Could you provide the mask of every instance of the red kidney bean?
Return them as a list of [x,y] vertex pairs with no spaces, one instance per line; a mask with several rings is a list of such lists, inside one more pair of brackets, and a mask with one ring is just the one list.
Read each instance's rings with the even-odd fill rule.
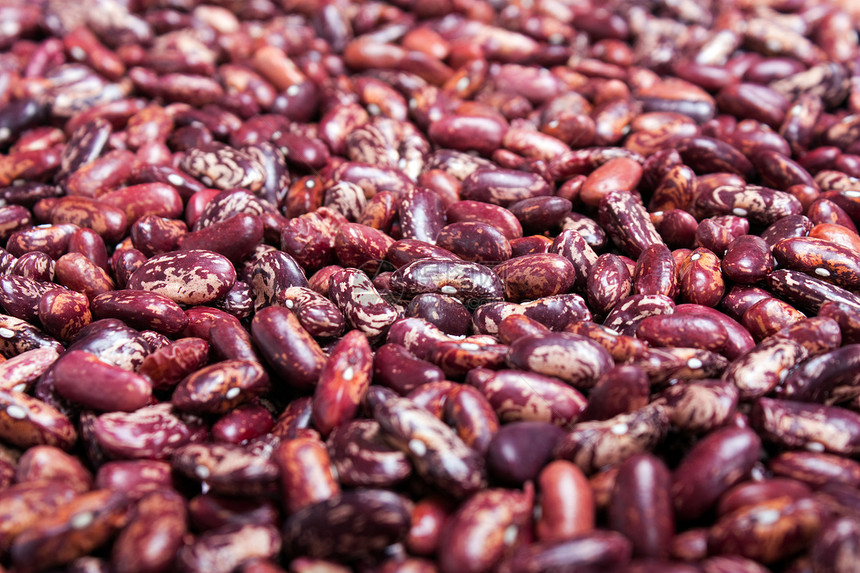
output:
[[447,334],[455,336],[464,336],[469,332],[472,322],[472,316],[463,304],[458,299],[445,295],[433,293],[427,293],[417,296],[409,303],[404,311],[404,316],[422,318],[435,325]]
[[755,339],[760,340],[769,336],[782,328],[786,328],[804,319],[805,315],[788,304],[775,298],[768,298],[755,303],[744,312],[741,322]]
[[186,505],[184,499],[177,493],[170,490],[162,490],[146,494],[135,506],[133,515],[114,543],[111,558],[112,567],[118,572],[129,573],[157,570],[170,567],[181,544],[181,539],[187,530],[186,521]]
[[672,500],[670,495],[671,477],[669,470],[659,459],[649,454],[638,454],[624,461],[620,465],[608,511],[610,527],[624,534],[633,541],[633,556],[652,558],[667,557],[671,540],[675,533]]
[[447,223],[477,222],[486,223],[493,226],[509,240],[523,236],[523,229],[521,224],[514,213],[498,205],[476,201],[465,200],[456,202],[448,206],[446,213]]
[[737,408],[739,393],[737,387],[727,381],[709,380],[700,380],[671,386],[660,394],[661,398],[665,399],[670,419],[674,426],[693,432],[708,432],[726,424],[735,413]]
[[812,491],[809,487],[797,480],[788,478],[775,477],[756,481],[742,482],[728,490],[721,498],[717,508],[717,514],[721,516],[743,507],[753,505],[786,496],[796,499],[803,498],[811,495]]
[[145,290],[161,294],[180,304],[199,304],[211,301],[224,295],[232,286],[236,279],[235,270],[229,260],[214,252],[201,250],[168,253],[150,259],[129,277],[127,288]]
[[78,493],[89,491],[93,484],[93,476],[82,464],[80,460],[55,447],[49,446],[34,446],[26,451],[18,460],[18,465],[15,471],[15,478],[18,483],[46,481],[57,482],[64,482],[72,487]]
[[774,259],[766,242],[759,237],[751,235],[741,235],[730,243],[722,262],[722,269],[727,278],[742,284],[752,284],[765,278],[774,268]]
[[512,370],[500,370],[482,381],[476,380],[466,382],[476,386],[485,396],[494,408],[502,423],[517,421],[537,421],[551,423],[562,427],[574,421],[585,407],[586,401],[581,393],[552,377],[527,372],[523,373]]
[[552,334],[524,337],[514,342],[510,348],[509,359],[510,363],[520,368],[540,374],[559,377],[575,387],[590,388],[596,383],[597,379],[612,366],[611,356],[602,346],[587,338],[568,333],[552,333]]
[[399,316],[398,310],[384,299],[380,295],[368,277],[362,272],[356,269],[344,269],[333,274],[329,293],[329,297],[340,309],[348,323],[370,338],[377,338],[383,336],[391,325]]
[[604,163],[592,172],[585,181],[580,192],[580,199],[587,205],[594,207],[598,206],[601,200],[608,192],[617,190],[632,191],[636,188],[642,175],[642,166],[639,162],[629,158],[622,157],[613,159]]
[[401,482],[412,474],[412,469],[406,454],[390,445],[384,440],[379,424],[372,420],[354,420],[338,426],[331,433],[327,441],[327,447],[337,474],[337,481],[343,485],[355,487],[389,487]]
[[422,555],[432,555],[436,550],[443,525],[450,512],[450,504],[442,498],[433,496],[420,499],[414,504],[411,514],[411,527],[405,542],[411,553]]
[[0,363],[0,387],[10,390],[20,391],[31,389],[34,383],[47,371],[61,354],[54,348],[37,348],[22,353]]
[[62,506],[70,502],[78,492],[70,485],[59,482],[30,482],[11,485],[0,493],[0,513],[3,517],[3,524],[0,528],[0,546],[7,552],[14,537],[31,526],[37,524],[41,518],[50,516]]
[[580,421],[599,420],[608,419],[620,414],[632,412],[646,405],[650,397],[650,383],[645,373],[640,368],[633,366],[616,366],[602,375],[590,392],[588,404],[580,417]]
[[276,493],[279,469],[272,460],[257,454],[244,446],[222,443],[190,443],[178,447],[171,457],[171,465],[175,471],[191,479],[205,481],[213,492],[228,495],[266,495]]
[[436,245],[451,252],[455,255],[464,260],[494,265],[510,258],[511,254],[510,244],[503,234],[495,227],[486,223],[474,221],[465,221],[447,225],[440,230],[436,238]]
[[634,335],[640,322],[650,316],[665,314],[671,314],[675,306],[673,301],[665,295],[656,295],[636,294],[628,297],[619,302],[607,316],[603,324],[606,327],[625,335]]
[[78,557],[84,556],[106,543],[123,524],[128,501],[121,493],[104,490],[97,490],[78,495],[52,515],[44,516],[37,525],[27,528],[14,539],[10,548],[11,558],[16,567],[35,569],[43,569],[66,564]]
[[766,398],[762,398],[754,405],[751,415],[751,424],[762,436],[765,440],[792,447],[822,448],[826,451],[839,454],[852,454],[857,448],[854,444],[858,421],[857,414],[844,408]]
[[[163,403],[145,407],[130,413],[116,412],[102,414],[96,420],[93,427],[93,436],[100,449],[110,456],[121,459],[167,459],[179,447],[192,441],[197,441],[205,438],[207,431],[201,420],[191,417],[182,417],[172,412],[170,404]],[[159,432],[153,432],[152,428],[159,428]]]
[[708,316],[678,315],[660,315],[648,317],[639,322],[635,335],[653,346],[680,346],[705,349],[718,352],[723,349],[727,341],[727,333],[719,320]]
[[75,403],[91,409],[113,411],[134,411],[150,402],[152,389],[148,381],[141,376],[104,362],[88,353],[80,351],[71,351],[64,354],[63,359],[57,362],[53,369],[56,389],[64,397]]
[[171,399],[172,404],[178,409],[195,413],[224,414],[266,390],[270,382],[261,365],[255,362],[239,360],[229,360],[214,364],[196,371],[186,377],[176,386]]
[[247,524],[236,524],[226,526],[201,534],[192,544],[183,546],[178,550],[176,559],[182,568],[190,570],[197,569],[205,569],[213,571],[227,571],[235,569],[239,564],[251,558],[273,558],[281,551],[281,540],[276,528],[269,525]]
[[620,533],[604,530],[595,530],[563,540],[533,543],[502,564],[500,571],[507,573],[515,571],[532,572],[550,570],[556,568],[589,571],[609,570],[624,566],[630,561],[632,550],[631,542]]
[[282,442],[272,455],[280,470],[281,489],[285,498],[287,512],[293,513],[322,501],[339,496],[340,488],[331,471],[329,455],[324,444],[318,439],[300,437]]
[[837,573],[848,571],[853,567],[854,558],[857,554],[858,534],[858,525],[856,519],[840,518],[824,524],[817,533],[810,549],[810,558],[813,570],[831,570]]
[[281,307],[268,307],[256,313],[251,325],[252,338],[271,367],[281,376],[289,380],[292,387],[309,389],[315,385],[324,363],[324,355],[319,346],[302,326],[299,321],[288,309]]
[[643,205],[630,193],[619,191],[611,191],[600,200],[599,215],[599,221],[613,241],[625,253],[634,258],[638,257],[645,248],[655,244],[663,244],[662,239],[651,222]]
[[417,406],[408,398],[390,398],[374,407],[374,417],[395,445],[404,451],[410,456],[417,471],[428,481],[459,497],[470,494],[483,487],[486,482],[483,458],[463,443],[454,431],[431,414]]
[[854,461],[840,456],[818,452],[809,452],[797,451],[795,452],[784,452],[770,460],[768,466],[774,474],[793,478],[815,488],[819,488],[829,483],[842,483],[854,486],[860,481],[860,464]]
[[486,453],[487,468],[493,477],[511,485],[520,485],[525,481],[535,479],[543,466],[549,462],[556,441],[564,435],[564,431],[557,426],[546,422],[523,421],[504,424],[491,436]]
[[825,240],[808,237],[785,238],[773,245],[773,253],[776,260],[783,266],[792,270],[798,270],[821,277],[840,286],[848,288],[855,288],[860,281],[858,274],[858,264],[857,255],[849,249],[840,246]]
[[725,285],[720,268],[720,259],[711,251],[701,247],[691,252],[678,267],[680,293],[688,302],[714,308],[721,300],[725,291]]
[[772,337],[785,338],[799,343],[806,349],[810,357],[816,356],[838,348],[842,343],[842,335],[838,324],[835,320],[825,316],[819,316],[810,318],[805,318],[774,333]]
[[[313,557],[354,558],[378,553],[388,546],[405,538],[409,529],[410,513],[406,502],[401,496],[385,490],[365,489],[345,493],[302,509],[289,517],[284,527],[284,537],[285,549],[294,554],[306,554]],[[362,515],[365,519],[361,527],[354,527],[354,520]],[[345,514],[348,521],[340,521]],[[331,542],[322,542],[327,537]]]
[[[809,544],[820,527],[825,516],[824,509],[811,498],[794,499],[783,497],[758,504],[741,508],[724,516],[714,525],[709,533],[708,542],[709,551],[716,553],[736,553],[760,562],[769,563],[780,560]],[[780,527],[771,527],[775,522]]]
[[266,408],[258,404],[251,403],[241,405],[221,417],[212,426],[212,437],[214,441],[238,444],[245,443],[255,438],[265,435],[272,429],[274,422],[272,415]]
[[189,319],[178,305],[166,296],[153,292],[129,289],[121,291],[112,291],[100,294],[92,299],[92,310],[98,318],[119,318],[135,328],[152,329],[168,334],[176,334],[188,327]]
[[590,306],[600,313],[606,313],[616,306],[618,302],[629,295],[632,287],[632,282],[627,266],[618,256],[611,254],[605,254],[599,256],[591,268],[587,281],[586,289]]
[[723,256],[731,242],[736,238],[749,232],[749,222],[745,219],[732,215],[723,215],[702,220],[697,227],[695,237],[695,245],[709,249],[719,256]]
[[673,299],[678,293],[676,265],[669,249],[664,245],[652,245],[643,250],[637,260],[633,276],[633,290],[634,294],[651,295],[663,295]]
[[779,269],[768,275],[767,280],[770,291],[775,294],[800,307],[815,312],[827,301],[845,303],[855,306],[860,306],[860,298],[849,291],[808,275],[802,272],[786,269]]
[[806,216],[800,215],[789,215],[780,219],[771,225],[762,233],[761,237],[771,248],[778,242],[783,239],[793,237],[806,237],[815,225]]
[[385,344],[378,349],[374,355],[374,380],[403,394],[407,394],[414,389],[428,383],[444,380],[444,374],[435,364],[418,359],[401,346],[394,344]]
[[669,422],[666,411],[661,405],[650,404],[640,409],[605,420],[579,423],[564,437],[557,443],[554,454],[556,458],[572,461],[588,475],[598,470],[621,462],[634,454],[648,451],[661,441],[668,430]]
[[80,330],[91,322],[92,317],[87,299],[83,294],[63,289],[51,289],[40,297],[38,305],[38,317],[47,333],[62,341],[71,341]]
[[750,471],[760,455],[761,441],[751,430],[728,427],[713,432],[703,439],[688,453],[673,472],[673,481],[671,493],[675,508],[675,514],[680,522],[695,519],[712,507],[723,493],[740,480]]
[[312,403],[312,415],[315,425],[323,435],[327,435],[333,428],[350,419],[355,415],[369,385],[372,373],[373,361],[371,349],[366,337],[362,332],[355,330],[346,334],[331,350],[325,364],[320,372]]

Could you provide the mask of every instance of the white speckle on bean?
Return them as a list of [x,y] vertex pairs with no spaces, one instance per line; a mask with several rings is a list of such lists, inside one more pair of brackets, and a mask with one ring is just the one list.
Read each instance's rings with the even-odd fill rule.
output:
[[748,212],[747,210],[740,207],[737,207],[732,210],[733,214],[737,216],[742,217],[747,216]]
[[93,512],[85,512],[74,515],[70,520],[70,526],[74,529],[81,529],[86,527],[93,523],[95,518]]
[[195,467],[194,472],[197,477],[201,479],[206,479],[211,475],[210,469],[205,466],[199,465]]
[[27,418],[27,413],[25,409],[15,404],[7,406],[6,411],[7,415],[12,418],[22,420]]
[[701,360],[697,358],[690,358],[687,362],[687,367],[693,369],[697,369],[702,368],[703,364]]
[[426,454],[427,448],[423,441],[417,439],[413,439],[408,442],[408,447],[414,454],[418,456],[422,456]]
[[236,387],[232,387],[234,388],[230,388],[225,394],[226,399],[233,399],[237,397],[240,393],[241,392],[240,388]]
[[611,433],[617,435],[621,435],[626,434],[629,430],[629,426],[625,423],[619,423],[614,425],[610,429]]
[[764,525],[770,525],[775,523],[779,520],[781,515],[779,511],[774,509],[766,509],[757,513],[756,517],[759,524]]
[[830,277],[831,275],[830,271],[824,268],[819,267],[815,269],[814,273],[819,276],[824,277]]
[[440,288],[440,292],[444,294],[452,295],[457,293],[457,291],[456,287],[449,285],[445,285]]

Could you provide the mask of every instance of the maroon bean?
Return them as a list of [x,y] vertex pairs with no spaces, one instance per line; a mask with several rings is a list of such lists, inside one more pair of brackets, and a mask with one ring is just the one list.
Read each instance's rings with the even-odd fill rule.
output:
[[136,504],[133,515],[114,543],[111,558],[112,567],[119,573],[141,573],[145,571],[155,571],[170,567],[181,544],[181,538],[187,532],[186,519],[186,505],[184,499],[177,493],[170,490],[162,490],[148,493]]
[[[784,497],[741,508],[722,517],[710,530],[708,540],[709,551],[715,553],[725,553],[738,554],[759,562],[770,563],[784,558],[809,544],[820,527],[825,515],[824,509],[811,498],[794,499]],[[770,517],[779,527],[772,527],[773,523],[766,525],[762,524],[762,517],[766,522]]]
[[275,423],[271,413],[264,406],[252,402],[239,406],[221,417],[212,426],[212,435],[213,441],[240,444],[264,435],[270,431]]
[[564,435],[564,431],[556,425],[545,422],[529,421],[519,421],[502,425],[489,442],[486,455],[488,469],[491,475],[507,484],[519,485],[526,481],[535,479],[543,466],[549,462],[556,442]]
[[671,475],[664,463],[650,454],[638,454],[624,461],[620,465],[608,511],[610,527],[624,534],[633,541],[633,556],[655,558],[668,556],[670,543],[675,531],[670,490],[671,484]]
[[412,469],[406,454],[390,445],[385,441],[378,423],[372,420],[354,420],[336,427],[329,436],[327,444],[332,463],[337,471],[337,480],[344,485],[354,487],[389,487],[399,483],[411,475]]
[[526,526],[529,515],[532,509],[531,496],[514,490],[498,489],[489,489],[477,493],[468,499],[445,523],[440,540],[441,546],[447,548],[440,556],[439,566],[442,573],[484,571],[503,558],[508,544],[505,540],[505,532],[510,528],[515,531]]
[[665,245],[652,245],[643,250],[637,260],[633,276],[633,290],[635,294],[650,295],[663,295],[670,298],[674,298],[678,291],[676,266],[669,250]]
[[636,294],[628,297],[619,302],[607,316],[603,324],[606,327],[626,335],[633,335],[641,321],[650,316],[665,314],[671,314],[675,306],[673,301],[665,295],[656,295]]
[[465,178],[461,192],[461,198],[468,200],[481,201],[498,205],[505,207],[518,201],[534,197],[551,195],[551,190],[548,184],[537,175],[520,171],[493,169],[479,169]]
[[[287,550],[293,554],[306,554],[314,557],[353,558],[380,552],[386,547],[405,538],[409,528],[410,513],[406,502],[401,496],[385,490],[365,489],[345,493],[302,509],[289,517],[284,527],[284,540]],[[354,520],[361,516],[365,518],[360,527],[354,526]],[[344,514],[348,517],[347,521],[341,521]],[[321,542],[328,537],[331,542]]]
[[605,420],[618,415],[631,412],[643,407],[648,403],[650,396],[650,383],[644,371],[640,368],[633,366],[615,366],[601,376],[590,392],[588,404],[580,417],[580,421],[599,420]]
[[720,261],[716,254],[704,248],[700,247],[691,252],[678,267],[680,292],[688,302],[714,308],[721,300],[725,291],[725,285],[720,266]]
[[524,337],[516,341],[510,346],[509,361],[516,366],[540,374],[559,377],[572,385],[584,388],[591,388],[600,376],[610,368],[612,363],[611,356],[602,346],[587,338],[568,333],[552,333],[552,334]]
[[822,448],[826,451],[839,454],[852,454],[858,449],[855,443],[860,426],[860,419],[857,414],[844,408],[766,398],[762,398],[754,405],[751,415],[752,426],[762,435],[763,439],[790,447]]
[[202,250],[187,251],[167,253],[150,259],[129,277],[127,288],[144,290],[161,294],[180,304],[198,304],[209,302],[222,296],[232,287],[236,279],[236,272],[229,260],[214,252]]
[[586,289],[590,306],[599,313],[605,313],[610,311],[616,306],[618,302],[631,294],[632,283],[628,267],[618,256],[611,254],[604,254],[599,256],[591,268],[591,272],[588,277]]
[[655,244],[663,244],[662,239],[651,222],[643,205],[630,193],[619,191],[611,191],[600,200],[599,215],[600,223],[619,248],[626,254],[634,258],[638,257],[645,248]]
[[463,443],[454,431],[431,414],[417,406],[411,400],[404,398],[391,398],[374,407],[374,417],[395,445],[409,455],[418,473],[431,484],[444,488],[448,492],[459,497],[472,493],[483,487],[486,482],[483,458]]
[[580,534],[564,540],[533,543],[503,563],[500,570],[505,573],[516,571],[531,573],[556,569],[567,569],[587,571],[611,570],[626,565],[630,560],[632,552],[631,542],[625,537],[617,532],[602,530],[596,530]]
[[618,415],[606,420],[577,423],[570,432],[557,443],[554,454],[556,458],[572,461],[588,475],[608,466],[617,464],[637,453],[649,451],[662,440],[668,430],[669,422],[666,411],[662,405],[650,404],[633,412]]
[[66,398],[85,407],[98,410],[118,411],[133,411],[149,403],[152,390],[148,381],[143,377],[106,363],[85,352],[79,351],[71,351],[66,353],[53,369],[57,391]]
[[113,536],[123,523],[128,501],[122,493],[103,490],[97,490],[78,495],[56,512],[41,519],[38,524],[28,528],[14,539],[10,548],[11,557],[16,567],[27,568],[38,570],[66,564],[76,558],[86,555],[104,544]]
[[[110,456],[121,459],[167,459],[181,445],[204,438],[208,431],[199,419],[181,417],[173,413],[169,402],[145,407],[131,413],[116,412],[103,414],[96,419],[93,429],[94,437],[100,449]],[[159,432],[152,432],[153,428],[158,428]]]
[[302,326],[297,318],[287,308],[271,306],[257,312],[251,324],[251,334],[267,362],[279,375],[289,380],[291,385],[298,388],[309,388],[315,385],[324,361],[324,355],[319,346]]
[[319,439],[299,437],[282,442],[274,452],[273,458],[280,469],[280,481],[286,504],[286,509],[292,513],[320,502],[334,498],[340,493],[340,488],[330,468],[331,462],[325,446]]
[[768,275],[767,280],[771,292],[800,307],[815,312],[827,301],[832,301],[860,307],[860,298],[849,291],[808,275],[802,272],[786,269],[779,269]]
[[495,150],[501,147],[508,127],[505,123],[497,118],[484,116],[456,115],[448,115],[432,123],[428,135],[431,141],[442,147],[464,151],[473,150],[485,155],[489,155]]
[[673,473],[672,496],[675,508],[675,515],[681,522],[697,518],[714,505],[720,496],[749,472],[760,455],[761,441],[755,433],[749,430],[728,427],[712,433],[702,440],[687,454]]
[[436,238],[436,245],[451,252],[455,255],[464,260],[493,265],[497,264],[510,258],[511,254],[510,244],[503,234],[495,227],[487,223],[472,221],[466,221],[448,224],[440,230]]

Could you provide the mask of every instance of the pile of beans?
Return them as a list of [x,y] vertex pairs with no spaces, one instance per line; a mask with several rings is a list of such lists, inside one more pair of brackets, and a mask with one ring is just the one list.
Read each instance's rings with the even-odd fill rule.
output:
[[850,0],[196,0],[11,0],[0,5],[0,406],[0,571],[299,573],[851,572],[860,564],[860,67],[858,3]]

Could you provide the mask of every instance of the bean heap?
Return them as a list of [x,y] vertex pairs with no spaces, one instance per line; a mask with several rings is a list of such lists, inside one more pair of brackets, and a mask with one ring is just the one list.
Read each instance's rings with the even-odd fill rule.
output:
[[853,572],[860,562],[860,52],[860,6],[850,0],[394,0],[10,0],[0,6],[0,386],[0,571],[268,573]]

